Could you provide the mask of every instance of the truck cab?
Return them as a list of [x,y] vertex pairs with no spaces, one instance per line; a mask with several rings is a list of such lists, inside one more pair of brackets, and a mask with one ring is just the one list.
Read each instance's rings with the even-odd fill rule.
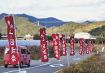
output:
[[[29,68],[30,64],[30,52],[28,48],[24,46],[18,46],[17,49],[18,47],[17,51],[18,49],[19,59],[19,63],[15,65],[12,66],[15,66],[19,64],[20,67],[24,66],[22,65],[27,65]],[[7,68],[9,66],[7,65],[12,65],[9,60],[10,60],[10,50],[7,46],[4,51],[4,58],[3,56],[4,67]]]

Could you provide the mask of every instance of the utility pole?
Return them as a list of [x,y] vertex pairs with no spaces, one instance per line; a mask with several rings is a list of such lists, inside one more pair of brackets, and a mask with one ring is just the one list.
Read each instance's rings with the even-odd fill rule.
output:
[[37,23],[38,26],[40,26],[39,20]]

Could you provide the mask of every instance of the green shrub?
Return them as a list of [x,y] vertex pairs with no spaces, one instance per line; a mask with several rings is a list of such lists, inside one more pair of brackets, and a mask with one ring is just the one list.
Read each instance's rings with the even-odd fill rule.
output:
[[35,34],[33,37],[34,40],[40,40],[40,34]]
[[[31,52],[30,56],[31,54],[31,59],[37,60],[41,58],[40,50],[40,46],[32,46],[27,48],[30,48],[30,54]],[[49,58],[54,57],[54,50],[52,46],[49,46],[48,48]]]

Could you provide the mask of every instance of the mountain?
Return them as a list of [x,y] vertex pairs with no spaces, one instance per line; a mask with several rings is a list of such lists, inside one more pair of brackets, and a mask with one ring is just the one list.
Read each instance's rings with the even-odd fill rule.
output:
[[65,22],[61,20],[57,19],[53,17],[43,18],[36,18],[36,17],[25,14],[16,14],[16,16],[28,18],[29,21],[34,23],[38,23],[39,21],[39,24],[46,27],[59,26],[64,24]]
[[16,16],[21,17],[27,18],[30,22],[34,22],[33,23],[38,21],[38,17],[37,19],[36,17],[25,14],[15,14]]
[[[67,23],[62,21],[62,20],[57,19],[52,17],[46,18],[37,18],[29,15],[23,14],[14,14],[15,18],[15,22],[17,30],[16,29],[17,35],[18,36],[23,36],[27,34],[32,34],[30,35],[39,34],[39,32],[40,26],[37,26],[36,22],[39,21],[40,24],[41,22],[41,26],[45,26],[50,27],[52,28],[47,28],[46,33],[50,35],[53,33],[63,33],[67,35],[71,35],[75,33],[82,32],[88,32],[93,35],[98,35],[98,34],[95,34],[96,32],[98,33],[99,30],[99,33],[100,36],[101,34],[102,36],[105,31],[103,26],[105,26],[105,21],[93,21],[95,22],[85,21],[84,23],[68,22]],[[5,13],[1,13],[3,14],[0,14],[0,31],[2,34],[6,34],[6,26],[4,20],[4,16],[9,15]],[[55,24],[58,22],[58,23],[62,22],[60,23],[65,23],[64,25],[62,24],[63,25],[59,24]],[[59,26],[60,25],[62,26]],[[59,27],[56,27],[57,26]],[[104,30],[101,30],[102,29]]]
[[83,22],[83,24],[90,24],[94,22],[95,21],[90,21],[86,20],[88,21]]
[[62,20],[57,19],[53,17],[49,17],[47,18],[40,18],[39,20],[40,24],[44,25],[43,26],[49,27],[53,27],[56,26],[54,27],[59,26],[64,24],[67,23],[62,21]]
[[4,16],[9,15],[5,13],[1,13],[3,14],[0,14],[0,19],[4,18]]
[[[54,17],[42,18],[37,18],[33,16],[25,14],[14,14],[15,16],[27,18],[30,22],[34,23],[38,23],[38,21],[40,25],[43,26],[48,27],[57,26],[64,25],[62,24],[67,23],[63,21],[55,18]],[[1,19],[5,16],[9,14],[3,13],[1,14],[0,15],[0,19]]]

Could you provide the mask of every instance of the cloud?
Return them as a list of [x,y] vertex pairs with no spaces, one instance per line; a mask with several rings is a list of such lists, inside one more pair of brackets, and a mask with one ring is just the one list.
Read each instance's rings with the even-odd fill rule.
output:
[[70,21],[69,20],[77,21],[84,20],[104,20],[105,18],[104,13],[105,15],[105,0],[4,0],[0,2],[0,13],[4,12],[9,13],[25,13],[36,16],[37,17],[50,17],[52,16],[57,18],[62,19],[66,21],[66,20]]

